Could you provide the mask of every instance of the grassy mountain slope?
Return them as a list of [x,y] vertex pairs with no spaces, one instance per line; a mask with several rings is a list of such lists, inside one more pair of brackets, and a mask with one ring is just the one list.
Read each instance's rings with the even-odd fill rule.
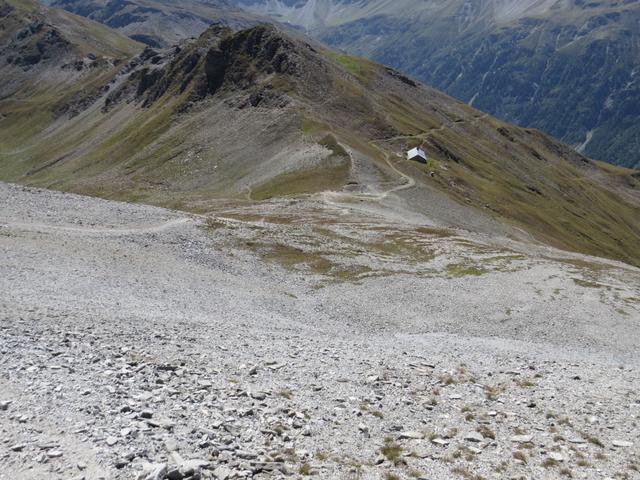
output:
[[462,100],[511,122],[540,129],[576,147],[589,156],[629,167],[640,167],[640,131],[636,119],[640,110],[640,28],[640,2],[608,0],[596,2],[547,0],[527,0],[516,2],[489,0],[467,2],[462,0],[428,1],[411,0],[354,2],[345,0],[292,0],[281,2],[268,2],[264,0],[239,0],[241,6],[305,28],[325,42],[354,54],[366,56],[401,69]]
[[[333,52],[302,38],[265,25],[237,32],[217,25],[209,29],[196,41],[162,51],[147,49],[125,62],[105,61],[104,67],[70,73],[63,67],[83,49],[71,43],[62,52],[31,68],[29,77],[62,78],[77,91],[74,96],[43,81],[25,85],[0,103],[0,179],[120,199],[140,201],[192,210],[206,210],[214,198],[254,199],[342,190],[348,184],[372,182],[383,185],[411,179],[404,192],[438,189],[470,209],[522,229],[549,244],[640,264],[640,188],[633,172],[591,161],[537,131],[518,128],[493,118],[379,64]],[[427,165],[408,162],[402,158],[405,148],[421,144],[432,158]],[[3,66],[2,89],[8,77],[24,75],[24,66],[13,63]],[[417,199],[410,208],[428,213],[430,204]],[[372,174],[359,176],[355,158]],[[376,201],[383,198],[355,194],[354,199]],[[9,1],[14,8],[11,23],[22,17],[14,11],[17,0]],[[113,42],[122,42],[124,37],[114,32]],[[3,42],[2,57],[11,50]],[[78,17],[64,14],[70,23]],[[4,15],[1,25],[11,25]],[[134,51],[139,45],[125,43]],[[61,12],[49,12],[52,19]]]
[[0,133],[1,141],[0,156],[5,174],[15,171],[23,171],[24,153],[31,147],[37,134],[61,121],[63,116],[70,115],[90,102],[92,96],[97,98],[120,69],[123,62],[142,49],[141,45],[102,25],[60,10],[51,10],[31,0],[0,0],[0,56],[2,60],[0,67],[0,119],[2,126]]

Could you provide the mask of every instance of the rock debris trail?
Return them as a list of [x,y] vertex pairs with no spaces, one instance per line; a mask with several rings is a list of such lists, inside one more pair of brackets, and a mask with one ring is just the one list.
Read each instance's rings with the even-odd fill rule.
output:
[[95,480],[390,479],[583,479],[637,479],[640,449],[640,330],[640,270],[603,260],[513,243],[502,245],[448,231],[385,221],[357,211],[337,217],[313,197],[255,203],[227,202],[215,211],[216,223],[202,217],[176,218],[175,211],[0,184],[0,240],[0,480]]

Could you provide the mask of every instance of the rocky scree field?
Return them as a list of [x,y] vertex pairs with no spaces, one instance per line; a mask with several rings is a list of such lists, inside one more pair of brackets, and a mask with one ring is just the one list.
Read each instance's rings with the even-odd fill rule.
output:
[[[0,0],[0,178],[14,183],[0,183],[0,479],[196,479],[289,478],[632,479],[638,475],[638,356],[640,305],[638,250],[640,193],[635,172],[591,161],[538,131],[510,126],[379,64],[335,52],[302,36],[268,25],[237,31],[216,24],[196,39],[164,49],[146,48],[116,31],[80,17],[26,0]],[[404,150],[421,144],[432,160],[424,165],[404,161]]]
[[0,441],[1,478],[48,479],[88,478],[193,479],[290,478],[637,479],[640,405],[637,345],[640,315],[640,270],[623,264],[508,240],[397,219],[381,210],[375,213],[347,205],[338,206],[314,199],[220,202],[214,214],[199,215],[2,184],[0,221],[0,329]]

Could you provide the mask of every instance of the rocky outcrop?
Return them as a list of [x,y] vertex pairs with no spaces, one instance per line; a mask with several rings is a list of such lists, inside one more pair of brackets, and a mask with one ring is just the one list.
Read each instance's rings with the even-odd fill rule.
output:
[[56,28],[41,19],[34,19],[23,28],[17,34],[10,43],[0,50],[0,55],[5,57],[6,63],[16,65],[22,67],[26,70],[40,63],[49,59],[58,57],[70,50],[70,44]]
[[224,25],[214,25],[195,42],[182,47],[177,47],[159,54],[149,48],[128,65],[133,70],[128,81],[105,101],[108,108],[124,98],[135,99],[147,107],[169,92],[178,95],[186,94],[188,104],[200,101],[221,91],[247,91],[248,97],[238,105],[245,106],[270,105],[281,106],[287,103],[284,90],[275,86],[273,80],[276,75],[286,78],[286,83],[302,76],[313,61],[314,49],[308,45],[297,43],[281,33],[276,27],[265,25],[235,33]]

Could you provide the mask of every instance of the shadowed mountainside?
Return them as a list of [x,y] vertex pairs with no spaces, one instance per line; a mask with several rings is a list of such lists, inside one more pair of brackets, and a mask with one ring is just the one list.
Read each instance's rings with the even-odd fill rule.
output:
[[197,37],[213,22],[221,22],[234,28],[241,28],[255,25],[259,20],[253,15],[236,8],[228,0],[182,0],[178,2],[167,0],[112,0],[107,2],[103,0],[51,0],[45,3],[92,19],[118,30],[132,38],[155,48],[160,48],[170,46],[186,38]]

